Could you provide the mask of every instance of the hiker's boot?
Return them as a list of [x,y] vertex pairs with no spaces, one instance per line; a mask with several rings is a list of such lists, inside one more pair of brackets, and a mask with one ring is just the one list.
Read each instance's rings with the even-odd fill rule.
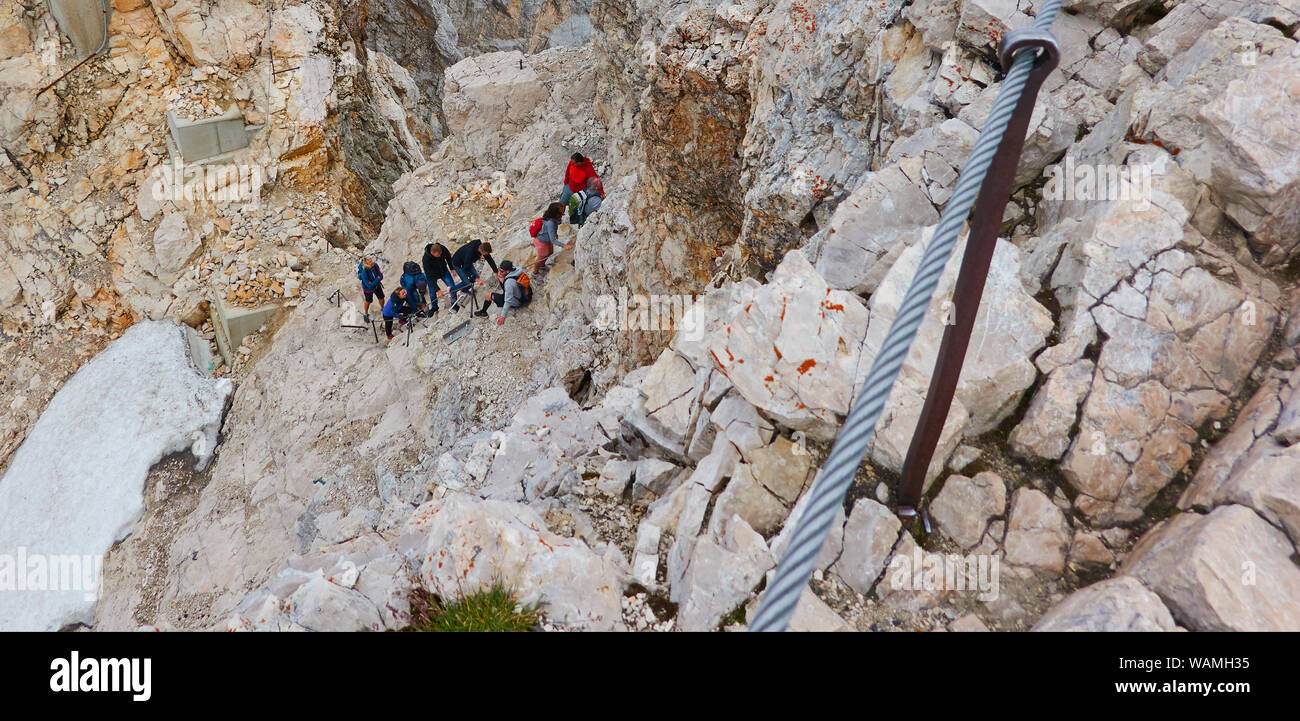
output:
[[363,321],[366,323],[370,323],[371,319],[370,315],[367,313],[363,315]]
[[473,313],[474,316],[479,317],[486,317],[488,314],[488,310],[486,306],[478,311]]

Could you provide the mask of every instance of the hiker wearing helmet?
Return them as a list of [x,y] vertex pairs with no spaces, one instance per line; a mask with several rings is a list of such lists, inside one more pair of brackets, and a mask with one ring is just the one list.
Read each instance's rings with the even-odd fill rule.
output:
[[586,188],[589,179],[597,177],[597,173],[590,159],[585,157],[580,153],[574,153],[566,169],[564,179],[564,185],[559,202],[567,206],[571,195]]
[[382,311],[387,338],[391,341],[393,337],[393,319],[399,319],[399,326],[405,326],[407,322],[407,317],[416,313],[417,309],[405,288],[398,288],[390,296]]
[[428,316],[438,312],[438,300],[434,299],[432,308],[428,313],[424,313],[424,298],[429,295],[429,282],[424,273],[420,273],[420,265],[409,259],[402,267],[402,288],[407,291],[407,297],[415,306],[417,311]]
[[[512,308],[519,308],[528,304],[532,298],[531,284],[528,276],[524,274],[522,268],[516,268],[511,261],[506,260],[501,263],[496,275],[502,286],[502,292],[491,294],[490,300],[501,309],[496,321],[498,325],[504,324],[506,316]],[[488,309],[486,303],[482,309],[474,314],[480,317],[487,317]]]
[[563,250],[568,248],[558,242],[558,227],[563,217],[564,211],[564,205],[555,201],[547,207],[542,217],[535,220],[530,228],[530,235],[532,235],[537,253],[537,259],[532,267],[535,275],[540,273],[546,260],[554,251],[554,245],[559,245]]
[[370,256],[365,256],[358,265],[357,276],[362,285],[364,296],[363,312],[365,322],[370,323],[369,308],[373,298],[377,296],[379,303],[383,304],[385,300],[385,294],[381,283],[383,274],[374,258]]
[[437,302],[436,297],[443,295],[444,291],[438,288],[438,281],[442,281],[448,290],[454,285],[450,264],[451,253],[443,244],[434,242],[426,245],[422,256],[421,263],[428,285],[436,292],[433,301],[433,311],[437,311]]

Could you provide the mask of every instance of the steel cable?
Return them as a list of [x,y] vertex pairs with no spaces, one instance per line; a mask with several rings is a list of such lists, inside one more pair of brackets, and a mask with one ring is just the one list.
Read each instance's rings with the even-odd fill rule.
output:
[[[749,630],[757,632],[785,630],[808,580],[831,525],[862,460],[877,423],[933,297],[938,284],[1026,86],[1038,53],[1031,49],[1017,53],[947,205],[887,335],[810,494],[810,501],[798,524]],[[1040,9],[1032,27],[1047,32],[1061,8],[1062,0],[1047,0]]]

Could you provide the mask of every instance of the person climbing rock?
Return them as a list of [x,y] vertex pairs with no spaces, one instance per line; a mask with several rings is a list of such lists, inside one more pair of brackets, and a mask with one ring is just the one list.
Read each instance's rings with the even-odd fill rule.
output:
[[428,283],[434,292],[431,298],[432,304],[432,311],[436,312],[438,308],[437,297],[441,297],[446,292],[438,288],[438,282],[441,281],[449,292],[454,284],[450,263],[451,253],[443,244],[434,242],[426,245],[421,261],[422,267]]
[[385,295],[382,285],[383,274],[375,259],[370,256],[364,256],[358,266],[357,277],[361,283],[364,295],[363,313],[364,321],[370,323],[369,307],[375,296],[381,305],[385,302]]
[[404,327],[408,321],[408,317],[416,313],[417,309],[409,296],[405,288],[397,288],[389,297],[382,310],[382,314],[387,338],[391,341],[393,337],[393,320],[397,318],[400,327]]
[[407,294],[408,300],[414,304],[418,313],[428,316],[437,311],[436,300],[431,309],[426,312],[426,298],[429,294],[427,277],[421,270],[421,266],[413,261],[407,261],[403,267],[403,274],[400,280],[400,284]]
[[604,193],[602,184],[599,178],[593,177],[588,180],[585,188],[571,196],[568,204],[571,222],[581,227],[590,215],[598,210],[603,200]]
[[[492,249],[491,244],[477,239],[471,241],[458,249],[451,257],[451,266],[460,277],[462,282],[472,281],[482,283],[474,267],[475,263],[481,258],[486,260],[494,273],[499,269],[491,255]],[[456,297],[453,292],[453,303]]]
[[585,157],[580,153],[574,153],[566,169],[564,179],[564,186],[558,202],[567,206],[571,195],[586,188],[589,179],[599,177],[590,159]]
[[588,180],[588,184],[586,190],[587,197],[582,208],[583,222],[599,209],[603,202],[605,195],[602,182],[599,177],[594,177]]
[[541,272],[546,260],[554,251],[554,245],[559,244],[562,249],[568,248],[558,242],[558,227],[563,217],[565,205],[554,201],[545,210],[542,217],[534,220],[530,228],[530,233],[533,237],[537,258],[533,265],[532,274],[536,275]]
[[[520,308],[527,305],[532,300],[532,292],[530,279],[524,273],[522,268],[516,268],[510,260],[503,260],[497,272],[497,277],[502,286],[502,291],[492,293],[489,300],[501,309],[496,321],[498,325],[504,324],[506,316],[512,308]],[[473,314],[480,317],[487,317],[489,307],[485,304],[482,310]]]

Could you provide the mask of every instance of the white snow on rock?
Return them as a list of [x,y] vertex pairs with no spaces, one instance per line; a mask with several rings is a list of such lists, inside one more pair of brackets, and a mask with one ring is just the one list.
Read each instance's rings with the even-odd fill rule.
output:
[[207,343],[193,342],[194,331],[174,323],[149,321],[136,324],[84,366],[56,394],[14,456],[8,472],[0,480],[0,630],[55,630],[72,623],[91,623],[103,554],[132,530],[144,511],[143,490],[148,470],[169,453],[191,449],[201,470],[212,458],[231,381],[209,379],[195,365],[207,366]]

